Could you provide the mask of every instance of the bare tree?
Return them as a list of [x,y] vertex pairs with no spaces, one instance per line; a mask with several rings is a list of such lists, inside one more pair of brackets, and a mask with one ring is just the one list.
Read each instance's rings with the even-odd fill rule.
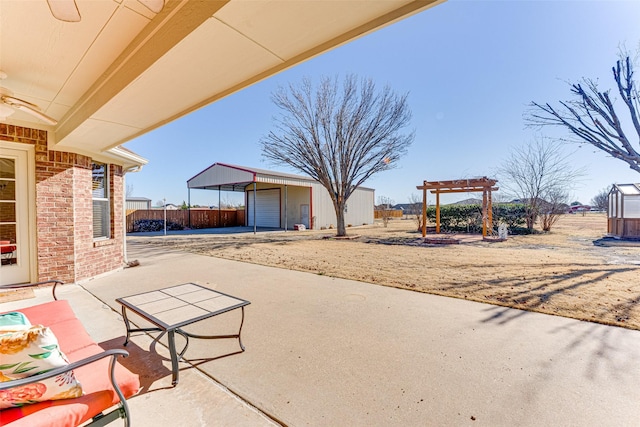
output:
[[127,184],[126,187],[126,198],[129,198],[133,196],[134,186],[131,184]]
[[542,224],[544,231],[549,231],[559,215],[567,209],[559,210],[560,205],[566,207],[569,192],[584,174],[584,168],[574,168],[569,161],[569,156],[563,152],[561,144],[543,137],[538,137],[532,143],[514,148],[498,170],[500,177],[501,189],[513,197],[520,199],[526,208],[526,221],[527,227],[531,232],[540,213],[544,215]]
[[592,206],[605,211],[608,209],[608,196],[612,186],[609,186],[604,188],[597,194],[592,198],[591,202]]
[[[616,112],[610,90],[601,91],[596,80],[584,78],[581,83],[572,84],[570,91],[575,96],[573,100],[559,102],[560,107],[553,107],[550,103],[541,104],[534,102],[530,105],[535,109],[528,117],[529,124],[536,126],[553,125],[564,127],[570,131],[573,136],[572,142],[588,143],[616,158],[625,162],[635,171],[640,172],[640,153],[632,144],[638,144],[640,133],[640,99],[637,85],[633,79],[633,64],[628,54],[623,59],[618,60],[612,71],[618,92],[624,104],[620,113]],[[632,124],[625,129],[625,123]],[[627,116],[623,116],[626,107]]]
[[374,174],[393,168],[397,162],[407,151],[414,138],[413,132],[403,135],[400,131],[409,124],[411,115],[407,102],[407,95],[398,96],[387,86],[379,92],[371,80],[359,80],[351,74],[340,85],[337,78],[323,77],[316,90],[307,77],[298,85],[289,84],[288,89],[280,88],[272,97],[273,103],[282,110],[280,116],[276,120],[276,128],[260,141],[264,157],[276,164],[285,164],[319,181],[329,192],[337,216],[337,236],[346,236],[344,216],[346,203],[354,190]]
[[558,221],[561,216],[567,212],[566,200],[568,200],[568,192],[558,188],[556,189],[551,189],[546,196],[544,205],[541,207],[539,215],[539,221],[543,231],[551,231],[552,226]]
[[385,229],[388,225],[388,223],[391,218],[393,210],[392,211],[392,206],[394,202],[391,198],[384,196],[378,196],[377,209],[380,213]]
[[409,215],[415,215],[416,226],[418,231],[421,231],[422,223],[422,198],[419,194],[412,193],[409,197],[410,210]]

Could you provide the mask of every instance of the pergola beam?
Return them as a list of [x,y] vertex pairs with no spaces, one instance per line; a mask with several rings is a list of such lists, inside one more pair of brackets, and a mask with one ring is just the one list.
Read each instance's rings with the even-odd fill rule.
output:
[[497,180],[487,178],[486,176],[482,178],[463,180],[437,181],[424,181],[423,186],[417,186],[417,189],[427,189],[431,190],[436,189],[444,189],[467,188],[475,188],[479,187],[483,188],[488,187],[493,187],[497,182]]
[[[458,189],[442,190],[430,190],[430,193],[434,194],[441,193],[439,194],[452,193],[473,192],[481,192],[485,191],[486,188],[478,187],[480,188],[466,189],[462,188]],[[496,187],[490,187],[489,189],[492,191],[496,191],[500,188]]]

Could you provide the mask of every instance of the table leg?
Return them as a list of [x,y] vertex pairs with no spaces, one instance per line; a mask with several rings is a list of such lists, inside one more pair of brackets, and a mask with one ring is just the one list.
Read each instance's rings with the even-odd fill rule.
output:
[[168,333],[168,341],[172,367],[172,385],[175,386],[178,384],[179,378],[179,374],[178,357],[175,344],[175,330],[170,330],[166,333]]
[[244,352],[245,348],[242,342],[241,337],[241,333],[244,322],[245,313],[244,311],[244,307],[245,306],[241,307],[242,313],[241,321],[239,329],[238,334],[228,335],[214,335],[214,336],[195,334],[189,333],[181,329],[177,329],[175,330],[187,339],[187,342],[184,349],[180,352],[180,357],[182,357],[185,351],[188,344],[188,338],[203,339],[219,339],[238,338],[241,351],[239,352]]
[[243,326],[244,320],[244,305],[242,308],[241,306],[242,314],[241,322],[238,335],[239,344],[242,351],[243,353],[245,350],[245,348],[242,342],[241,337],[241,331]]
[[124,345],[125,346],[129,343],[130,335],[130,323],[126,314],[126,308],[123,304],[122,309],[122,316],[126,326],[126,331],[127,331],[125,340]]

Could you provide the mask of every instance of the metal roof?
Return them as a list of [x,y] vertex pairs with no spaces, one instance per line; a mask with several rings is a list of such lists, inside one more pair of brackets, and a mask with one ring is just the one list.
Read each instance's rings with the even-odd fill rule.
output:
[[292,174],[272,171],[244,166],[219,163],[215,163],[210,166],[187,181],[188,188],[221,190],[224,191],[244,191],[246,186],[253,183],[271,183],[283,185],[303,186],[307,187],[318,182],[310,178]]
[[188,180],[187,185],[189,189],[205,189],[227,191],[245,191],[246,186],[253,183],[268,183],[282,185],[309,187],[320,182],[309,177],[257,168],[216,162]]

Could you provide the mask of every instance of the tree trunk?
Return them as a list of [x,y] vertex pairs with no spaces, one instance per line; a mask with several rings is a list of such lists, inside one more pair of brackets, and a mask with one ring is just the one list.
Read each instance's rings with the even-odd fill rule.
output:
[[341,206],[338,206],[337,210],[336,208],[337,228],[337,237],[342,237],[347,235],[346,231],[345,222],[345,218],[344,205]]

